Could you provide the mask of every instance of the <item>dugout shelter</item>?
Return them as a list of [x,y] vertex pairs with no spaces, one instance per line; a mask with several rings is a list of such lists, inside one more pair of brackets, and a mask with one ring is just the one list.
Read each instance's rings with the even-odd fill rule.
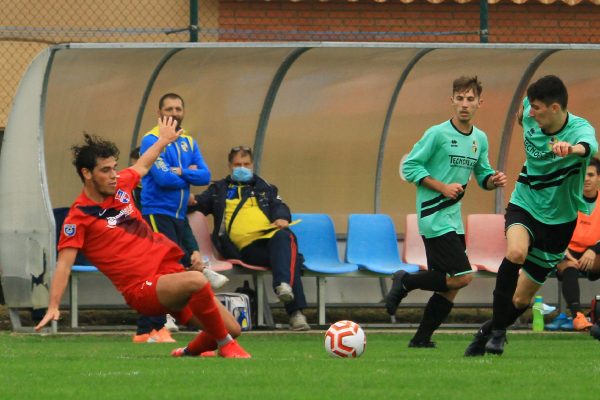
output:
[[[186,112],[184,126],[196,139],[215,180],[227,175],[226,155],[232,145],[253,145],[257,172],[277,186],[294,213],[326,213],[332,217],[339,235],[344,236],[349,213],[385,213],[392,217],[401,237],[405,215],[414,212],[415,188],[399,179],[399,162],[428,127],[451,117],[450,101],[452,80],[461,75],[477,75],[483,83],[483,104],[474,123],[488,134],[491,165],[508,173],[510,184],[504,191],[486,192],[472,186],[463,200],[464,214],[502,212],[523,161],[521,132],[514,115],[531,80],[550,73],[562,77],[570,91],[569,110],[600,128],[600,74],[600,45],[548,45],[353,43],[310,43],[259,43],[67,44],[50,47],[36,56],[23,77],[13,103],[0,154],[0,260],[1,282],[8,307],[14,309],[47,305],[48,286],[56,260],[54,208],[69,206],[81,190],[81,183],[71,163],[70,145],[81,142],[83,131],[115,141],[121,150],[120,166],[127,166],[129,151],[138,145],[143,134],[156,124],[157,101],[162,94],[173,91],[184,97]],[[379,296],[376,285],[372,291],[352,291],[356,301]],[[341,286],[334,297],[342,301],[348,297]],[[489,300],[491,293],[483,293],[481,297]]]

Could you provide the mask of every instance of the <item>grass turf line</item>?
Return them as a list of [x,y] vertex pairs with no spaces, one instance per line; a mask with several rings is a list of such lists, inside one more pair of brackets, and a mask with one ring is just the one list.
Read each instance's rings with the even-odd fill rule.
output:
[[201,359],[196,357],[172,358],[168,355],[171,349],[185,344],[192,336],[188,334],[176,334],[177,344],[132,344],[130,336],[45,336],[0,334],[0,399],[273,399],[486,399],[598,399],[595,378],[600,371],[600,343],[584,334],[511,334],[505,355],[466,358],[461,355],[471,338],[470,334],[436,334],[438,349],[409,349],[406,344],[412,335],[405,333],[372,333],[367,332],[367,346],[364,356],[354,360],[334,359],[327,355],[323,347],[323,334],[293,335],[244,335],[239,342],[254,356],[252,360]]

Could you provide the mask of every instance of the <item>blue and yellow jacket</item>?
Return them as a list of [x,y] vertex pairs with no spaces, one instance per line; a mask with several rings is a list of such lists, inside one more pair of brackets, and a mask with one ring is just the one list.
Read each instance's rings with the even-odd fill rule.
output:
[[[206,215],[212,214],[214,219],[214,228],[211,237],[214,244],[221,254],[230,257],[234,255],[227,255],[224,245],[223,246],[221,235],[225,234],[222,230],[222,226],[225,218],[227,195],[232,185],[240,185],[240,183],[232,180],[229,175],[226,178],[212,183],[203,193],[195,196],[196,202],[194,206],[190,207],[190,211],[199,211]],[[276,186],[268,183],[255,174],[250,181],[242,184],[246,196],[255,198],[258,206],[271,223],[279,218],[291,222],[291,213],[289,208],[282,200],[278,194],[278,190]]]
[[[179,219],[185,219],[190,190],[190,185],[203,186],[210,182],[210,172],[204,160],[194,139],[185,132],[174,142],[167,145],[155,162],[147,175],[142,178],[143,189],[141,195],[142,212],[144,215],[155,214],[167,215]],[[158,140],[158,125],[143,137],[140,148],[141,155]],[[181,177],[171,170],[177,166],[183,171]],[[189,169],[194,164],[198,169]]]

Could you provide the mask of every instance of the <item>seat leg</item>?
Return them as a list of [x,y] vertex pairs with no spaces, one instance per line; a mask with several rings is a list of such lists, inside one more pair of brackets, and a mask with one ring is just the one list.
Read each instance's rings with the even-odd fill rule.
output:
[[326,300],[325,295],[326,297],[326,278],[322,276],[317,276],[317,292],[318,314],[318,321],[319,325],[326,325],[326,311],[325,306]]
[[78,328],[78,278],[77,274],[72,272],[70,276],[70,302],[71,324],[71,328]]
[[18,331],[22,330],[22,326],[20,317],[18,309],[14,308],[9,308],[8,310],[11,323],[13,331]]
[[557,300],[557,304],[559,312],[562,312],[563,310],[563,304],[562,287],[562,283],[561,281],[557,279],[557,296],[558,296]]
[[381,291],[382,298],[384,301],[386,297],[388,292],[387,284],[385,278],[381,277],[382,278],[379,278],[380,291]]
[[[264,278],[262,273],[254,273],[253,276],[254,286],[256,290],[257,298],[257,326],[261,327],[265,325],[265,307],[268,307],[268,302],[265,298],[266,294],[264,286]],[[270,308],[269,311],[270,314]]]
[[[264,320],[263,322],[265,326],[272,328],[275,326],[273,318],[272,313],[268,299],[268,295],[264,284],[264,274],[260,274],[260,279],[262,283],[263,291],[262,289],[263,295],[262,297],[264,302],[263,309]],[[259,310],[260,312],[260,307]]]

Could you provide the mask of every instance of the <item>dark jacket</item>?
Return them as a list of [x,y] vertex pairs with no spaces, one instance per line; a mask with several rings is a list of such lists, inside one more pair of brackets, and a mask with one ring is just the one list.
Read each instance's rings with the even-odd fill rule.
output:
[[[239,258],[239,254],[232,254],[230,241],[219,236],[220,233],[225,234],[221,228],[223,221],[226,204],[226,199],[228,188],[230,184],[238,184],[229,177],[215,182],[209,186],[207,190],[200,194],[195,196],[197,204],[189,207],[188,212],[199,211],[206,215],[212,214],[214,219],[214,228],[211,238],[216,247],[225,257],[234,258]],[[242,184],[246,186],[242,192],[242,198],[247,196],[252,197],[256,197],[259,207],[271,222],[280,219],[291,221],[291,213],[288,207],[281,199],[278,195],[277,187],[268,183],[255,174],[251,181]]]

